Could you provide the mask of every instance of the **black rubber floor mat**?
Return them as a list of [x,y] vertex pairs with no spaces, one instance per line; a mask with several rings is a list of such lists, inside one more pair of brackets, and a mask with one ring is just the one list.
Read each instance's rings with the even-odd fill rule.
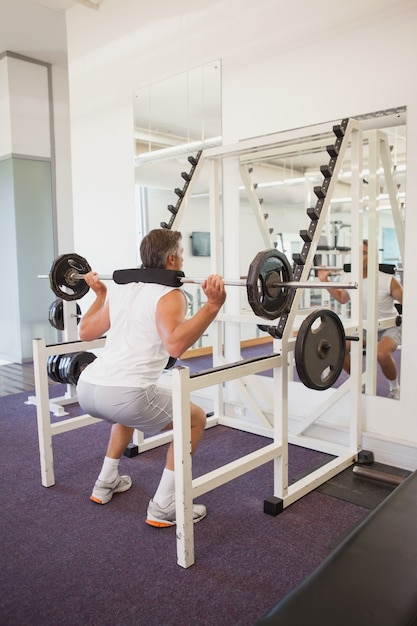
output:
[[[395,489],[395,485],[386,483],[376,480],[355,475],[351,466],[317,488],[317,490],[328,495],[362,506],[369,509],[374,509]],[[408,476],[410,472],[406,470],[374,462],[366,468],[391,475],[398,475],[400,479]]]

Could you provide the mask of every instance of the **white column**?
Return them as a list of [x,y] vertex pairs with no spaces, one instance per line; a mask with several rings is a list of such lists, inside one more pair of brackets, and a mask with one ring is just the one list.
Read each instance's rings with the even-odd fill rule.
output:
[[[223,160],[223,237],[224,275],[228,278],[240,278],[240,207],[239,188],[240,182],[239,157],[228,157]],[[225,326],[225,335],[224,339],[225,351],[225,356],[228,361],[237,361],[240,357],[240,323],[228,322]],[[238,314],[240,310],[240,288],[228,288],[225,309],[226,313],[232,315]]]
[[0,301],[0,317],[2,321],[0,332],[1,357],[18,363],[32,356],[32,338],[42,336],[51,342],[56,341],[56,332],[48,322],[48,309],[54,298],[47,282],[37,280],[36,275],[48,272],[55,254],[54,249],[55,230],[54,203],[55,177],[53,143],[53,125],[51,83],[51,69],[49,65],[11,53],[5,53],[0,59],[0,195],[2,199],[2,218],[0,232],[0,264],[5,270],[0,277],[0,290],[9,296]]

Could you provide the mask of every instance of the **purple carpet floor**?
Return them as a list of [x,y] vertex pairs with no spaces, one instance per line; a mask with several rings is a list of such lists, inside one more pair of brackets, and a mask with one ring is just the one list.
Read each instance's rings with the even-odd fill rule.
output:
[[[122,457],[120,471],[132,475],[133,485],[129,492],[116,495],[108,505],[101,506],[89,501],[91,490],[101,466],[110,427],[102,422],[55,436],[53,442],[56,485],[49,488],[41,486],[36,407],[24,404],[26,393],[0,398],[0,466],[1,470],[0,625],[5,626],[89,626],[150,626],[169,625],[252,626],[281,598],[299,583],[323,561],[339,538],[369,512],[366,508],[314,491],[288,507],[276,518],[263,513],[263,500],[273,494],[273,468],[271,462],[206,494],[200,499],[208,508],[207,518],[195,526],[195,564],[186,570],[177,565],[175,528],[156,529],[145,524],[146,507],[157,486],[164,464],[166,446],[155,449],[131,459]],[[192,466],[195,477],[269,443],[262,437],[219,426],[206,431]],[[290,446],[289,473],[292,481],[326,461],[328,457],[318,452]],[[78,405],[71,405],[70,411],[73,416],[80,412]],[[51,395],[62,394],[61,386],[52,388]]]

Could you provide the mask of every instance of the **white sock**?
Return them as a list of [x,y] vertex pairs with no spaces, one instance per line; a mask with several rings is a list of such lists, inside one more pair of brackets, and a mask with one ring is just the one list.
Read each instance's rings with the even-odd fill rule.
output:
[[175,471],[165,468],[164,469],[161,478],[160,482],[156,491],[153,499],[157,504],[163,508],[167,506],[171,502],[173,497],[175,494]]
[[104,459],[102,468],[100,473],[98,479],[103,481],[107,483],[111,483],[117,478],[118,474],[118,468],[120,459],[114,459],[106,456]]
[[398,377],[396,379],[391,381],[391,380],[388,381],[389,383],[390,390],[398,389],[399,388],[399,384]]

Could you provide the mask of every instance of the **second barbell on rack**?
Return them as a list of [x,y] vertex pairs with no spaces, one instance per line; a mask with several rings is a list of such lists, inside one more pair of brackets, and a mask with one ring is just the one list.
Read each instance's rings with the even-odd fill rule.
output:
[[[246,287],[249,304],[255,314],[267,319],[275,319],[290,310],[292,301],[292,291],[298,289],[327,289],[330,284],[316,281],[299,282],[293,280],[292,269],[286,256],[275,248],[259,252],[255,257],[250,265],[246,279],[224,279],[225,286],[241,286]],[[80,299],[89,291],[89,287],[84,279],[84,275],[92,270],[85,258],[75,253],[61,255],[54,260],[49,275],[37,276],[41,278],[49,278],[51,288],[57,297],[70,301]],[[102,280],[112,280],[118,284],[125,284],[134,282],[155,283],[178,288],[187,283],[201,284],[206,279],[186,277],[182,271],[153,268],[133,268],[117,270],[111,275],[97,275]],[[338,287],[346,289],[355,289],[359,286],[354,282],[338,283]]]

